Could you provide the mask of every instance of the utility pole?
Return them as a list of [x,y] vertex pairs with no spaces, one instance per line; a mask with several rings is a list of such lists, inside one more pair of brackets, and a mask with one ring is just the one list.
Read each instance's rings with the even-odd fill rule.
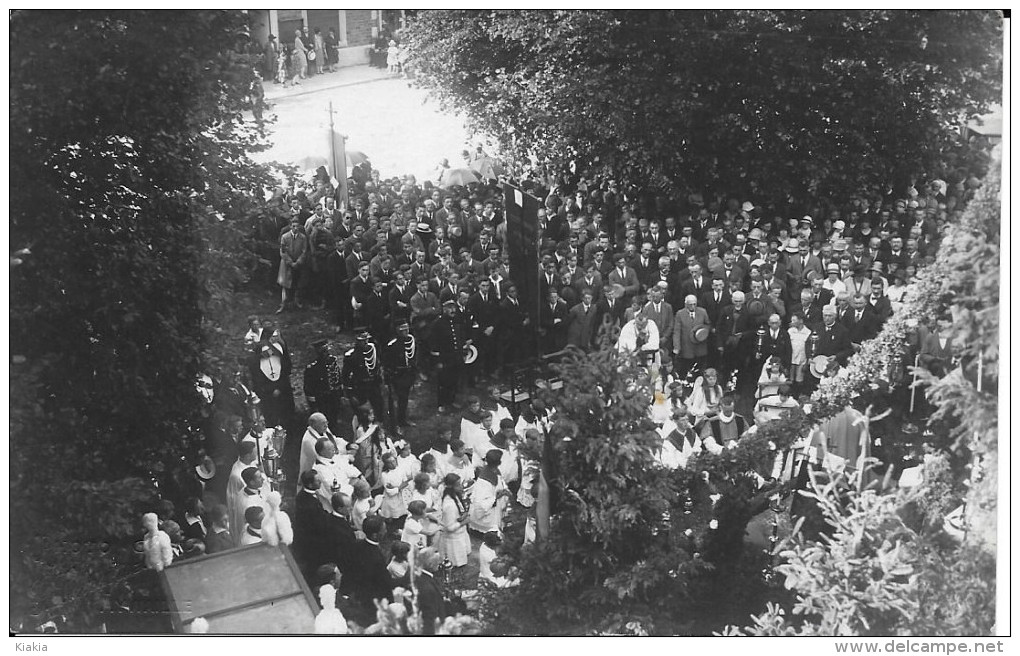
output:
[[333,105],[330,100],[328,111],[329,115],[329,132],[331,159],[333,170],[333,174],[339,183],[340,188],[338,207],[341,211],[346,211],[348,204],[347,168],[346,157],[346,137],[337,133],[334,124],[334,116],[337,112],[333,109]]

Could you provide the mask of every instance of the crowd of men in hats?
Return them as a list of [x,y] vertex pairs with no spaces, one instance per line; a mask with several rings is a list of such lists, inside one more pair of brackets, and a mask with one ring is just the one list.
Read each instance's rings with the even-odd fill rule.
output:
[[[310,583],[329,584],[340,575],[339,591],[352,617],[371,622],[372,599],[387,595],[408,576],[407,550],[379,547],[382,542],[411,543],[411,560],[419,548],[435,547],[449,568],[463,567],[472,548],[469,531],[484,537],[480,578],[497,587],[514,584],[498,553],[504,521],[511,508],[532,514],[536,496],[535,456],[555,410],[533,401],[509,407],[503,397],[513,367],[534,356],[530,344],[549,354],[571,346],[586,352],[606,346],[641,353],[659,368],[669,402],[662,435],[680,465],[695,446],[716,451],[811,391],[822,376],[835,374],[864,341],[873,338],[902,301],[907,282],[933,259],[945,224],[961,211],[969,190],[937,181],[893,195],[830,204],[790,217],[736,198],[691,195],[678,205],[620,190],[613,180],[596,183],[569,175],[547,186],[528,180],[521,186],[544,201],[538,215],[540,238],[538,323],[533,325],[513,280],[522,274],[509,266],[501,187],[491,183],[444,189],[412,177],[384,180],[368,165],[355,168],[346,200],[322,169],[309,186],[290,194],[279,188],[256,231],[271,278],[282,290],[277,316],[305,303],[325,311],[337,332],[352,332],[354,345],[337,354],[326,337],[312,344],[317,356],[302,373],[309,415],[305,426],[290,382],[291,352],[277,324],[254,316],[244,337],[247,365],[199,382],[211,410],[204,457],[183,487],[181,554],[210,552],[256,541],[269,487],[296,494],[293,509],[295,555]],[[437,411],[449,417],[449,428],[411,447],[409,401],[426,377],[435,386]],[[935,330],[921,349],[933,369],[951,357],[951,347]],[[280,460],[298,463],[289,479],[281,475]],[[280,454],[273,451],[284,431],[293,433]],[[740,402],[755,409],[746,417],[736,411]],[[488,389],[483,399],[464,395],[478,388]]]

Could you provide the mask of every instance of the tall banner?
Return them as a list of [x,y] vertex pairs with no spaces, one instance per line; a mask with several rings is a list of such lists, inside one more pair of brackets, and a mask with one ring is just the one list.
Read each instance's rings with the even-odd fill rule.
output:
[[330,174],[335,177],[339,184],[338,198],[339,198],[338,206],[341,211],[346,211],[349,199],[348,192],[348,175],[346,159],[346,151],[345,138],[332,127],[330,129],[330,154],[331,158],[330,167]]
[[[504,207],[504,214],[507,224],[507,238],[510,263],[510,278],[515,282],[518,289],[520,301],[529,314],[531,326],[535,327],[539,326],[539,310],[541,302],[539,267],[539,228],[537,211],[543,205],[539,199],[512,185],[504,183],[503,187]],[[532,330],[533,340],[529,346],[531,354],[538,354],[537,330]]]

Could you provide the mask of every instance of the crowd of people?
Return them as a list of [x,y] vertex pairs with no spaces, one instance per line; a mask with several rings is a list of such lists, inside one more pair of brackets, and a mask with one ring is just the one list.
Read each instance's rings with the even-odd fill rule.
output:
[[[291,379],[291,351],[276,322],[251,316],[239,366],[199,383],[210,409],[205,453],[177,518],[168,509],[160,518],[180,558],[259,542],[264,518],[281,513],[272,491],[283,492],[294,527],[293,552],[309,584],[338,586],[338,609],[360,623],[371,623],[377,600],[409,584],[412,574],[429,577],[463,568],[476,550],[482,584],[505,588],[516,581],[500,551],[506,516],[517,511],[526,517],[526,539],[533,539],[539,452],[556,411],[534,398],[517,405],[506,398],[514,372],[539,356],[609,347],[638,354],[656,376],[665,402],[651,405],[663,439],[662,464],[680,467],[695,450],[719,451],[757,423],[777,416],[842,367],[863,342],[874,337],[904,298],[904,289],[919,269],[931,263],[946,223],[961,209],[969,189],[938,180],[906,190],[902,197],[858,198],[843,206],[825,205],[792,218],[736,198],[691,196],[674,206],[622,192],[612,180],[598,185],[568,177],[546,186],[530,180],[521,186],[544,201],[539,212],[538,300],[522,298],[510,263],[501,187],[493,182],[450,188],[408,176],[384,180],[368,165],[355,168],[344,200],[324,170],[294,192],[277,189],[256,231],[282,298],[276,315],[284,325],[293,306],[324,310],[337,333],[353,335],[353,345],[340,354],[326,335],[311,345],[316,355],[300,376],[309,415],[299,412]],[[436,388],[436,409],[447,428],[432,436],[415,435],[408,408],[411,394],[423,394],[425,379]],[[936,328],[920,345],[925,365],[947,367],[953,350]],[[445,614],[442,596],[426,610],[431,619]],[[535,323],[526,303],[539,305]]]

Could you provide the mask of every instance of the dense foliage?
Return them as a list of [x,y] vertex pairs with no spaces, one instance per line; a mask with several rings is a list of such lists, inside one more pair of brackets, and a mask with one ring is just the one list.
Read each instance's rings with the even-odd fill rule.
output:
[[[849,360],[849,383],[821,388],[814,398],[820,409],[842,407],[869,393],[867,381],[886,369],[890,357],[903,357],[906,327],[903,316],[926,317],[949,311],[953,318],[950,336],[959,349],[963,365],[940,380],[924,374],[926,392],[937,408],[930,421],[953,425],[955,440],[942,452],[928,456],[922,486],[888,495],[843,493],[833,483],[815,492],[834,531],[832,540],[821,544],[795,536],[782,554],[786,586],[798,594],[790,616],[784,616],[780,607],[772,604],[743,631],[759,635],[991,635],[995,629],[998,486],[998,388],[1001,179],[996,168],[968,205],[959,223],[949,226],[934,264],[922,270],[901,311],[886,326],[877,340]],[[952,538],[943,530],[946,516],[962,505],[963,534]],[[963,476],[952,471],[948,464],[951,457],[966,459],[969,466]]]
[[61,615],[77,630],[93,629],[121,562],[120,545],[138,532],[137,513],[153,501],[154,482],[194,448],[199,406],[194,377],[202,370],[204,337],[241,272],[251,211],[262,196],[263,174],[245,156],[261,135],[241,118],[253,78],[250,63],[237,51],[247,39],[247,19],[241,11],[16,11],[11,15],[10,148],[10,232],[12,252],[29,249],[11,260],[11,505],[12,625],[29,627]]
[[557,500],[549,539],[513,554],[521,571],[521,587],[500,593],[498,602],[485,610],[492,630],[501,633],[575,634],[588,632],[674,634],[705,631],[705,617],[724,622],[725,613],[769,592],[760,572],[765,562],[762,553],[745,549],[745,531],[751,519],[768,508],[770,496],[778,490],[755,476],[755,472],[769,476],[774,456],[805,432],[808,422],[801,411],[750,434],[718,455],[704,452],[691,458],[686,468],[671,470],[661,466],[657,459],[661,440],[648,414],[653,385],[647,372],[609,346],[591,354],[570,356],[556,368],[565,386],[547,399],[556,408],[548,438],[552,443],[554,496]]
[[756,202],[775,203],[819,197],[842,198],[864,191],[881,192],[886,184],[901,184],[921,172],[945,174],[944,167],[959,165],[958,143],[946,128],[983,111],[1001,94],[1002,17],[993,11],[859,10],[855,11],[589,10],[453,10],[418,12],[407,31],[416,78],[452,108],[465,113],[472,128],[499,140],[504,153],[522,163],[532,158],[558,172],[575,163],[579,173],[602,174],[638,188],[654,187],[678,194],[720,187]]

